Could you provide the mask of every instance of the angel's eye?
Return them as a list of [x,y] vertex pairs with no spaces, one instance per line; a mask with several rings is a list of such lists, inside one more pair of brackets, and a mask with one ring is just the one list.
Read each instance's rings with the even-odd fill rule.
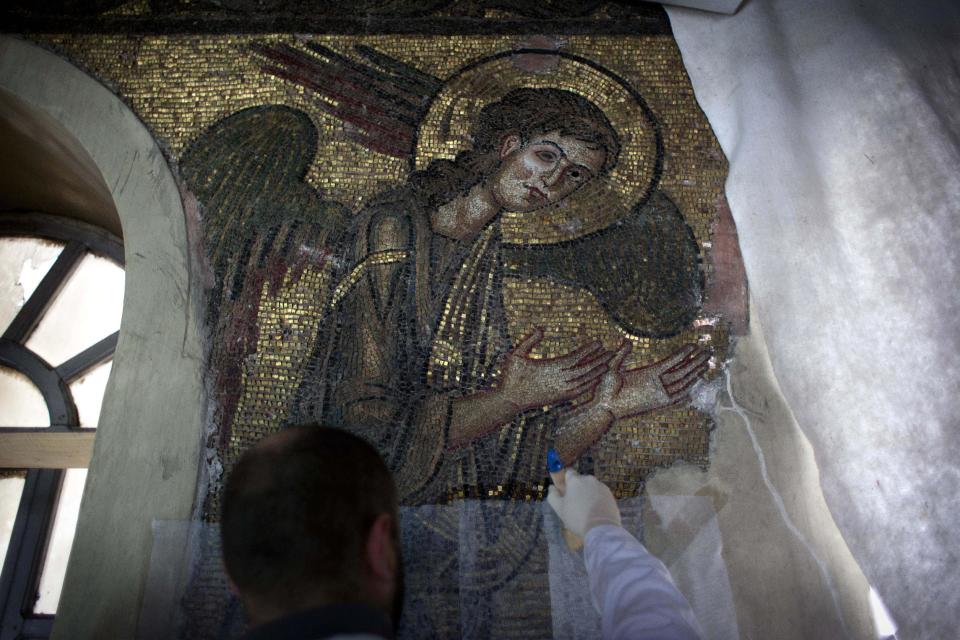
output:
[[580,181],[584,178],[584,174],[581,170],[577,169],[572,169],[566,174],[569,178],[575,181]]
[[554,151],[544,150],[542,151],[538,151],[537,155],[539,159],[545,162],[551,163],[556,161],[557,155]]

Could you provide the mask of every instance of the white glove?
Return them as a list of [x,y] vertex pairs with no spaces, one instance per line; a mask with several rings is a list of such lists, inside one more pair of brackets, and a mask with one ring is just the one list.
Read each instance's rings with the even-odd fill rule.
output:
[[621,525],[621,516],[615,500],[609,488],[590,474],[581,476],[575,469],[565,469],[565,486],[562,493],[555,484],[549,487],[547,501],[561,519],[565,528],[581,538],[585,538],[587,532],[595,526],[603,524]]

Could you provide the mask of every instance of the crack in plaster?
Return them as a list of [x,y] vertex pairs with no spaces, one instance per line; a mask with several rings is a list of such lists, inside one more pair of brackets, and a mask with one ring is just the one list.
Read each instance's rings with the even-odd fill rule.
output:
[[815,561],[825,584],[831,596],[834,607],[844,630],[844,634],[848,639],[850,635],[845,617],[839,603],[839,595],[825,563],[816,552],[804,535],[800,532],[787,512],[782,496],[774,485],[769,475],[764,455],[746,411],[738,404],[733,393],[729,368],[724,368],[724,374],[726,390],[731,404],[729,407],[718,402],[718,411],[726,411],[734,413],[741,418],[748,434],[759,463],[762,478],[772,498],[787,529],[799,540]]

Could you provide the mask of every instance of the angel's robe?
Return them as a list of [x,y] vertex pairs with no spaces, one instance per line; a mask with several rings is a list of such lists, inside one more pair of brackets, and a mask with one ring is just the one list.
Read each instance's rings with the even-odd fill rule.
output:
[[533,410],[459,448],[451,447],[448,436],[454,400],[493,385],[503,358],[511,346],[503,300],[500,226],[495,219],[470,241],[461,241],[432,231],[429,212],[407,188],[385,195],[359,215],[341,246],[349,246],[323,325],[292,410],[291,419],[347,428],[376,445],[397,479],[401,505],[444,503],[457,498],[527,498],[542,493],[546,474],[546,452],[551,442],[555,411]]

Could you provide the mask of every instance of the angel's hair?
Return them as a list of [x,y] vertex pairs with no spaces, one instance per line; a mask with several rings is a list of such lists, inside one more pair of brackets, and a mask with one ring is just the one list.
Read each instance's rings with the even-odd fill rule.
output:
[[509,92],[499,101],[489,104],[482,109],[471,131],[472,149],[460,152],[453,161],[436,159],[425,170],[411,173],[408,182],[427,208],[435,208],[466,192],[494,173],[500,162],[497,148],[506,135],[519,135],[523,144],[534,136],[552,132],[602,146],[606,151],[603,172],[608,172],[616,165],[621,147],[619,136],[601,109],[584,97],[569,91],[550,88],[521,88]]

